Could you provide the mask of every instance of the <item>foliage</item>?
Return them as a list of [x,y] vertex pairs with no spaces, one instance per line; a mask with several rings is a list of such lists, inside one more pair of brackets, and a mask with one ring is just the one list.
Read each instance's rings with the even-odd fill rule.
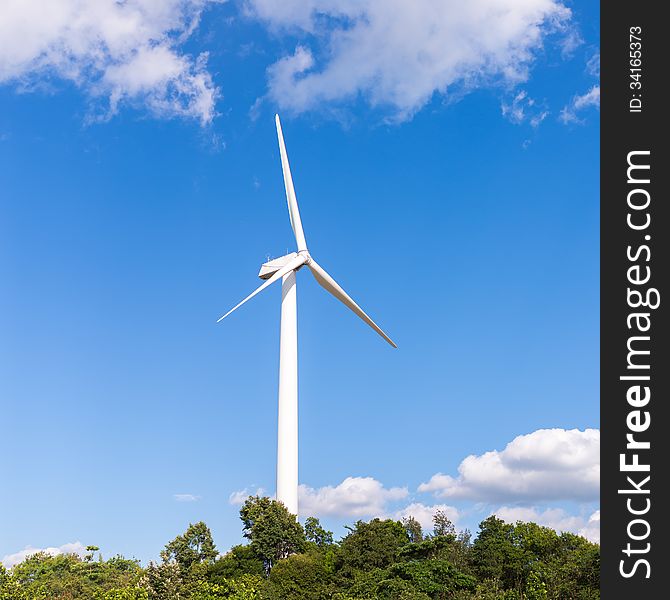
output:
[[410,542],[415,543],[422,542],[424,538],[422,528],[419,522],[414,517],[410,516],[402,519],[402,523],[409,538]]
[[235,579],[245,574],[254,575],[265,575],[265,570],[263,562],[249,545],[238,545],[233,547],[230,551],[220,558],[210,566],[208,579],[214,582],[220,582],[224,580]]
[[324,529],[317,518],[313,517],[308,517],[305,522],[304,528],[306,540],[314,544],[319,548],[323,549],[333,544],[333,533]]
[[191,600],[215,600],[219,599],[238,600],[260,600],[260,595],[259,590],[262,586],[262,580],[260,577],[251,575],[243,575],[235,580],[224,580],[219,583],[213,583],[206,580],[199,580],[193,587],[188,597]]
[[355,577],[358,572],[370,570],[376,568],[384,568],[393,563],[400,548],[409,542],[409,537],[402,523],[390,519],[384,520],[374,519],[369,522],[358,521],[348,535],[344,537],[339,546],[338,561],[338,568],[344,576]]
[[250,540],[250,545],[253,550],[263,562],[268,575],[275,563],[305,549],[306,542],[304,530],[297,520],[296,516],[291,514],[282,503],[265,497],[254,496],[247,499],[240,511],[240,515],[243,525],[243,536]]
[[85,555],[36,553],[9,570],[0,565],[0,600],[447,600],[595,600],[599,598],[600,547],[570,533],[557,534],[554,530],[531,523],[508,524],[493,516],[483,521],[473,543],[468,531],[458,532],[443,512],[435,515],[433,534],[424,535],[416,519],[358,521],[338,543],[316,518],[306,518],[304,529],[282,504],[266,498],[250,497],[239,512],[248,544],[235,546],[222,556],[218,556],[210,531],[203,522],[193,524],[164,547],[160,563],[151,562],[143,569],[137,561],[116,556],[104,561],[96,546],[88,546]]
[[179,564],[175,562],[165,562],[161,564],[150,562],[140,582],[143,588],[147,590],[149,599],[152,600],[179,600],[185,596],[185,586],[184,575]]
[[91,556],[87,555],[83,558],[75,554],[63,554],[55,556],[40,552],[30,556],[0,577],[0,599],[25,600],[84,598],[110,600],[139,600],[147,596],[118,595],[119,590],[133,590],[142,574],[142,570],[138,562],[120,557],[115,557],[105,561],[93,561]]
[[193,565],[203,563],[212,563],[216,558],[218,554],[212,538],[211,532],[204,522],[199,522],[195,524],[190,524],[185,533],[178,536],[166,545],[164,550],[160,553],[164,562],[176,562],[183,570],[188,571]]
[[330,575],[319,552],[312,551],[301,554],[295,554],[277,563],[270,573],[262,598],[269,600],[283,600],[287,598],[294,600],[314,600],[330,598]]
[[440,509],[436,511],[433,517],[434,533],[435,536],[454,536],[455,538],[456,532],[455,527],[444,511]]

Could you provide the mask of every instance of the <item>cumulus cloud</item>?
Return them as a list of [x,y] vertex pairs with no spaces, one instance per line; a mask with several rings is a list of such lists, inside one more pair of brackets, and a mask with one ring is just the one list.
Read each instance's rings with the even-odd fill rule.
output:
[[576,532],[584,525],[584,521],[580,516],[570,515],[564,510],[559,508],[550,508],[540,511],[533,507],[511,507],[503,506],[496,510],[494,514],[505,521],[510,523],[514,523],[518,521],[527,522],[532,522],[561,531],[569,531]]
[[229,503],[232,505],[242,505],[246,500],[250,496],[264,496],[266,492],[262,487],[258,487],[254,492],[247,488],[240,490],[232,492],[229,497]]
[[526,435],[518,436],[501,451],[494,450],[478,456],[470,455],[461,462],[458,469],[458,477],[438,473],[419,486],[419,492],[432,492],[439,497],[474,500],[492,503],[501,502],[572,500],[589,501],[597,499],[599,495],[600,458],[599,450],[600,432],[594,429],[579,430],[542,429]]
[[382,483],[371,477],[348,477],[337,486],[327,486],[315,489],[305,485],[299,485],[299,509],[302,516],[335,516],[358,517],[382,516],[387,513],[387,503],[407,497],[408,491],[406,487],[385,488]]
[[326,102],[334,103],[363,97],[373,106],[390,107],[396,119],[408,118],[437,94],[446,95],[454,89],[463,91],[482,85],[498,84],[515,85],[527,79],[530,66],[548,34],[559,31],[574,43],[575,37],[571,28],[571,11],[559,0],[472,0],[466,3],[455,0],[418,0],[411,2],[400,0],[287,0],[283,2],[268,0],[248,0],[249,12],[278,32],[294,32],[305,39],[295,50],[272,65],[268,70],[270,99],[284,109],[300,112],[322,106]]
[[0,83],[11,83],[28,88],[35,83],[53,78],[69,81],[85,91],[91,98],[107,100],[104,116],[108,117],[116,113],[122,104],[141,106],[157,117],[188,117],[208,124],[215,115],[215,104],[219,92],[206,68],[207,53],[192,57],[181,50],[183,44],[197,26],[200,15],[205,6],[217,0],[101,0],[93,2],[85,0],[4,0],[0,14]]
[[594,512],[586,522],[583,517],[569,514],[564,510],[559,508],[549,508],[541,511],[533,507],[512,507],[502,506],[493,513],[501,519],[509,523],[524,522],[533,522],[562,532],[566,531],[578,534],[594,542],[599,543],[600,537],[600,511]]
[[589,107],[600,108],[600,85],[594,85],[589,91],[584,94],[574,96],[570,103],[561,110],[559,118],[564,124],[582,122],[577,114]]
[[61,554],[77,554],[81,556],[87,551],[85,547],[81,542],[77,541],[56,547],[37,548],[29,546],[22,550],[15,553],[4,556],[0,561],[8,569],[20,563],[30,556],[42,552],[54,556]]
[[457,524],[460,514],[457,508],[444,504],[426,505],[422,503],[415,502],[395,512],[393,518],[397,520],[401,520],[410,516],[416,519],[420,524],[425,533],[433,529],[433,517],[438,511],[442,511],[449,519],[452,523]]
[[192,494],[174,494],[173,497],[175,501],[180,502],[193,502],[197,501],[201,499],[201,496],[196,495]]
[[593,542],[600,543],[600,510],[596,510],[590,517],[588,521],[577,533]]

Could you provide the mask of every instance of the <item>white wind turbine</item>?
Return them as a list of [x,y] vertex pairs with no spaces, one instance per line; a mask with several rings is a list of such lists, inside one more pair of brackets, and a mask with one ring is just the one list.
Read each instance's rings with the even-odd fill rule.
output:
[[305,239],[292,179],[279,117],[275,116],[290,220],[297,245],[297,251],[267,262],[260,267],[259,278],[267,280],[247,297],[220,318],[219,322],[256,295],[282,278],[278,412],[277,488],[277,500],[281,501],[292,514],[298,515],[298,400],[296,272],[305,264],[321,286],[350,309],[389,343],[393,348],[398,347],[354,301],[342,288],[310,255]]

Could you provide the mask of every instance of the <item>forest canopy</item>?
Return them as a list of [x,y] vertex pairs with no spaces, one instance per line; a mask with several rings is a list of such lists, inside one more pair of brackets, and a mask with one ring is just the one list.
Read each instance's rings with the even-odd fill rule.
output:
[[510,524],[492,516],[481,522],[474,541],[467,530],[458,532],[442,511],[435,514],[432,531],[424,533],[417,519],[357,521],[339,541],[312,516],[302,524],[280,503],[263,496],[248,497],[240,511],[245,542],[220,555],[205,522],[190,524],[186,531],[168,543],[160,554],[161,560],[142,567],[138,561],[118,556],[104,560],[97,546],[88,546],[86,555],[35,553],[8,570],[0,564],[0,600],[212,600],[219,599],[242,600],[428,600],[432,599],[525,600],[590,600],[599,598],[600,547],[572,533],[562,533],[531,523]]

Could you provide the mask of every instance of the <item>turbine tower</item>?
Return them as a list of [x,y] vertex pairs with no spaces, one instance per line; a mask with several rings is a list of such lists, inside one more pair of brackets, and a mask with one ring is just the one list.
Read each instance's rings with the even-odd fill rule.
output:
[[320,286],[344,304],[396,349],[396,345],[383,331],[355,302],[329,274],[313,259],[308,250],[304,234],[291,174],[279,116],[275,118],[290,221],[296,241],[297,251],[267,262],[261,266],[259,277],[265,281],[262,285],[216,321],[221,321],[249,300],[281,278],[282,285],[278,411],[277,500],[281,501],[292,514],[298,515],[298,385],[296,272],[306,265]]

